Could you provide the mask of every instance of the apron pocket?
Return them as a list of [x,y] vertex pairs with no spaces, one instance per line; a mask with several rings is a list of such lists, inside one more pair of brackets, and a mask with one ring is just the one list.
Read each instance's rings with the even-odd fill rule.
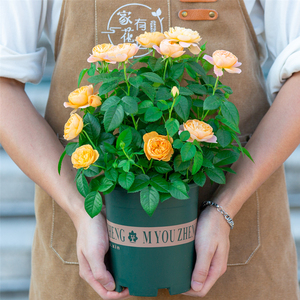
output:
[[51,236],[50,247],[64,264],[78,264],[77,254],[76,251],[76,247],[77,233],[72,221],[66,212],[52,199],[52,223]]
[[256,191],[246,202],[238,213],[234,219],[235,225],[234,229],[230,232],[230,248],[228,262],[228,266],[240,266],[248,264],[251,259],[257,251],[261,245],[260,236],[259,209],[259,200],[258,191]]

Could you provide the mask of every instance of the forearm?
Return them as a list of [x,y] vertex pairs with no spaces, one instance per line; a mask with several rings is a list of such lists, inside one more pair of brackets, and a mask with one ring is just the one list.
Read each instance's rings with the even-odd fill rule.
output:
[[291,77],[284,85],[278,94],[273,104],[259,125],[246,147],[253,158],[254,163],[246,157],[242,157],[232,166],[237,174],[228,174],[226,185],[222,186],[214,196],[214,201],[220,203],[232,217],[235,216],[242,206],[247,200],[272,173],[276,171],[281,164],[285,161],[300,143],[300,71]]
[[1,101],[0,120],[0,141],[5,150],[22,170],[29,177],[46,191],[70,216],[75,223],[78,215],[84,214],[84,199],[78,192],[74,180],[76,172],[73,168],[70,159],[65,158],[62,167],[61,176],[58,175],[57,167],[60,156],[64,149],[51,128],[44,118],[39,115],[28,98],[24,90],[24,85],[16,81],[4,78],[0,78],[0,97]]

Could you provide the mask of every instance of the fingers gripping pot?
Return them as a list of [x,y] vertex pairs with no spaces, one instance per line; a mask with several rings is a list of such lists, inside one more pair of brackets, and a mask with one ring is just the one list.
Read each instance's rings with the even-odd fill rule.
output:
[[190,185],[189,200],[180,200],[172,198],[161,203],[150,218],[141,207],[139,193],[128,194],[126,190],[118,188],[106,196],[107,221],[110,243],[110,258],[112,273],[116,283],[116,291],[120,292],[123,287],[128,287],[130,295],[152,297],[157,296],[158,290],[168,288],[170,295],[183,293],[190,289],[191,277],[195,261],[195,249],[194,244],[198,206],[198,196],[199,188],[195,185]]

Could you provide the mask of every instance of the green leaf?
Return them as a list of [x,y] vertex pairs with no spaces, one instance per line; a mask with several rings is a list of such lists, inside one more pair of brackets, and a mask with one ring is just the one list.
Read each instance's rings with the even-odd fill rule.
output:
[[113,72],[109,73],[104,73],[90,77],[89,79],[88,77],[88,82],[95,84],[102,82],[114,80],[124,80],[124,75],[118,72]]
[[254,164],[254,161],[248,150],[246,148],[242,147],[242,153],[245,154]]
[[187,121],[189,117],[191,106],[189,102],[186,97],[182,96],[181,97],[179,102],[174,108],[176,112],[179,116],[181,118],[185,121]]
[[230,132],[227,131],[223,129],[219,129],[216,133],[217,141],[221,146],[222,147],[226,147],[231,142],[232,138]]
[[120,185],[122,187],[127,190],[130,189],[130,188],[134,182],[135,177],[133,173],[131,172],[127,172],[129,173],[123,173],[119,176],[118,181],[118,182]]
[[138,106],[138,114],[144,114],[147,110],[148,108],[153,107],[153,102],[149,100],[145,100],[141,102]]
[[71,156],[76,150],[79,146],[79,143],[71,142],[73,143],[68,143],[66,147],[65,146],[65,151],[68,156]]
[[122,100],[118,97],[116,96],[112,96],[108,98],[107,98],[101,106],[101,111],[105,112],[106,111],[112,106],[119,104],[119,102]]
[[240,131],[238,127],[234,124],[223,117],[222,117],[218,115],[217,117],[216,115],[216,119],[218,120],[227,126],[234,131],[238,133],[240,133]]
[[162,111],[167,110],[171,107],[172,103],[172,102],[169,101],[168,103],[166,100],[160,100],[158,101],[157,102],[157,107]]
[[228,86],[224,85],[219,85],[218,87],[219,89],[223,89],[226,93],[231,94],[233,93],[232,89]]
[[146,213],[150,216],[152,216],[159,203],[159,201],[160,197],[158,192],[153,186],[149,187],[149,186],[143,189],[140,194],[140,201],[142,206]]
[[218,167],[218,166],[222,166],[231,164],[238,160],[240,154],[233,151],[228,150],[224,150],[220,152],[214,157],[214,165]]
[[194,175],[199,171],[202,166],[203,162],[203,156],[201,152],[197,151],[195,155],[192,169],[192,175]]
[[163,202],[171,198],[173,196],[169,193],[160,193],[160,202]]
[[168,182],[164,179],[160,177],[153,177],[150,182],[151,185],[157,189],[157,191],[158,191],[162,193],[168,193],[168,186],[169,188]]
[[118,177],[118,172],[113,168],[110,169],[105,171],[105,177],[109,180],[115,182],[117,181]]
[[153,165],[155,170],[159,173],[164,174],[169,172],[173,170],[171,166],[166,162],[162,161],[154,161]]
[[217,95],[212,95],[208,97],[204,100],[203,110],[212,110],[217,109],[221,106],[222,102],[219,96]]
[[127,130],[122,131],[118,138],[117,139],[116,145],[117,149],[118,149],[122,148],[120,147],[120,143],[123,142],[125,144],[125,148],[130,146],[132,141],[132,133],[130,128],[125,129]]
[[170,182],[178,181],[179,180],[180,181],[181,180],[181,176],[183,176],[179,173],[172,173],[169,177]]
[[171,68],[171,78],[176,79],[180,78],[182,75],[184,71],[184,63],[176,63],[178,64],[174,64]]
[[100,183],[99,177],[95,177],[97,178],[92,179],[89,184],[89,193],[93,191],[97,191],[98,189],[98,187]]
[[188,65],[199,75],[206,75],[206,73],[202,66],[198,63],[194,61],[190,62],[187,62]]
[[77,178],[76,183],[76,185],[79,192],[83,197],[86,197],[89,191],[89,187],[86,177],[82,174]]
[[159,70],[163,69],[164,65],[163,62],[163,58],[161,57],[157,59],[154,70],[153,71],[155,72]]
[[179,149],[183,146],[183,142],[179,139],[176,139],[173,144],[173,148],[175,149]]
[[174,161],[174,166],[175,172],[179,172],[186,171],[188,168],[190,164],[190,161],[184,161],[183,163],[181,156],[182,155],[178,155],[178,157],[177,155]]
[[135,98],[128,96],[126,96],[122,98],[121,103],[123,105],[124,111],[128,114],[136,114],[138,111],[138,104]]
[[124,118],[124,110],[122,106],[123,105],[118,104],[118,105],[111,106],[106,112],[104,116],[104,125],[106,132],[112,131],[120,126]]
[[90,67],[87,72],[88,72],[89,77],[90,76],[93,76],[95,74],[96,68],[95,64],[93,63],[91,63]]
[[114,183],[107,178],[106,177],[102,177],[100,181],[100,186],[99,184],[98,191],[100,192],[104,192],[111,188],[114,184]]
[[110,153],[115,154],[117,151],[114,146],[105,142],[103,144],[105,148],[106,151]]
[[192,96],[194,93],[192,91],[185,87],[180,86],[179,89],[179,94],[185,96]]
[[209,168],[214,168],[214,166],[210,160],[204,157],[203,160],[203,166]]
[[78,89],[80,86],[80,84],[84,76],[88,70],[87,68],[86,68],[82,70],[79,75],[78,82]]
[[160,86],[157,91],[156,96],[156,100],[169,100],[171,98],[171,94],[170,89],[162,86]]
[[156,73],[149,72],[145,73],[144,73],[140,75],[155,83],[159,83],[164,84],[164,82],[162,78],[158,75]]
[[230,173],[235,174],[236,174],[236,172],[230,168],[228,167],[222,167],[222,171],[223,170]]
[[119,85],[119,81],[117,80],[113,80],[115,81],[103,83],[100,88],[99,91],[99,96],[104,95],[113,90]]
[[92,218],[99,214],[101,212],[102,206],[102,198],[99,192],[94,191],[94,192],[89,193],[85,199],[85,209],[90,216]]
[[226,181],[224,173],[222,170],[222,169],[215,167],[217,168],[211,169],[206,169],[205,172],[210,179],[214,182],[215,182],[219,184],[225,184]]
[[62,162],[66,154],[66,150],[65,149],[60,157],[58,165],[58,170],[59,176],[61,171]]
[[143,81],[143,78],[140,76],[134,76],[136,77],[132,77],[129,79],[129,83],[134,86],[134,87],[139,88]]
[[149,185],[150,181],[150,177],[144,174],[142,174],[137,176],[136,176],[134,181],[128,192],[131,193],[137,192],[140,191]]
[[149,108],[148,108],[145,114],[145,117],[144,118],[146,122],[154,122],[158,120],[162,117],[162,112],[158,109],[160,108],[155,107],[151,107]]
[[205,95],[207,94],[207,90],[205,86],[204,85],[196,84],[192,84],[187,86],[194,94],[201,95]]
[[96,140],[99,137],[101,128],[98,120],[96,117],[89,113],[86,113],[83,119],[84,125],[84,130],[92,140]]
[[115,136],[110,133],[108,133],[104,132],[100,134],[99,143],[99,144],[103,144],[105,142],[109,144],[113,144],[114,140],[115,140]]
[[172,136],[177,133],[178,133],[179,128],[180,124],[179,124],[178,120],[171,118],[172,119],[168,119],[165,124],[165,127],[169,134]]
[[154,100],[155,94],[155,88],[153,86],[146,82],[143,82],[140,87],[141,87],[142,91],[152,100]]
[[181,200],[189,199],[188,193],[187,192],[186,185],[181,181],[175,181],[170,184],[169,189],[170,194],[175,198]]
[[180,133],[180,137],[179,135],[181,141],[186,141],[190,138],[190,134],[189,131],[184,131]]
[[187,142],[182,147],[180,151],[182,160],[183,162],[191,160],[195,155],[196,153],[196,147],[192,144],[193,143]]
[[198,186],[203,187],[206,181],[206,177],[204,173],[202,172],[200,172],[196,174],[193,177],[194,182],[198,185]]
[[84,170],[84,175],[88,177],[92,177],[96,176],[101,172],[100,168],[99,168],[95,166],[91,165],[88,169]]
[[237,126],[238,126],[239,120],[239,114],[237,109],[234,104],[228,101],[226,101],[222,103],[221,107],[222,115],[231,123]]

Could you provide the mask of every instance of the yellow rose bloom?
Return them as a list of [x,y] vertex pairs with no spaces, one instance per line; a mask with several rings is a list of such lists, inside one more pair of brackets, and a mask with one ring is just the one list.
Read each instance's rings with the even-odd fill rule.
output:
[[172,147],[173,140],[170,136],[170,141],[169,141],[167,136],[163,136],[158,134],[158,133],[153,131],[153,132],[148,133],[143,136],[144,144],[144,151],[146,156],[148,160],[155,159],[153,160],[166,161],[170,161],[171,158],[174,152],[173,148]]
[[239,62],[238,63],[238,58],[233,54],[231,52],[224,50],[218,50],[213,53],[212,57],[208,55],[204,55],[203,58],[214,66],[214,73],[218,76],[222,76],[223,74],[223,69],[230,73],[241,73],[241,69],[237,68],[243,64]]
[[71,115],[64,127],[64,138],[67,140],[71,140],[78,136],[82,130],[83,128],[83,121],[81,117],[77,114],[76,113]]
[[90,95],[88,98],[88,102],[89,106],[96,107],[101,106],[102,102],[100,97],[97,95]]
[[80,108],[84,108],[88,106],[88,97],[91,95],[93,95],[93,86],[91,85],[87,86],[83,86],[70,93],[68,97],[69,102],[64,102],[64,106],[66,107],[70,107],[76,109]]
[[181,127],[179,131],[179,136],[182,131],[189,131],[190,135],[188,142],[192,142],[195,140],[204,142],[215,143],[217,139],[213,132],[213,128],[208,124],[202,121],[196,120],[189,120],[185,123],[183,123],[183,128]]
[[91,145],[84,145],[76,149],[76,151],[72,154],[71,159],[72,163],[74,168],[79,169],[81,168],[88,169],[90,165],[94,163],[99,158],[99,154],[98,151],[93,149]]
[[175,58],[182,56],[185,52],[184,50],[183,52],[183,47],[177,43],[173,41],[166,39],[160,43],[160,47],[159,47],[155,45],[153,47],[157,52],[166,57],[170,57]]
[[108,44],[104,43],[106,44],[101,44],[94,47],[92,51],[93,54],[89,57],[87,61],[90,63],[96,62],[99,61],[105,61],[105,57],[106,53],[114,46],[112,44]]
[[117,62],[122,62],[126,61],[130,58],[132,57],[138,52],[139,48],[136,44],[127,43],[123,43],[113,47],[108,51],[106,53],[105,57],[105,61],[114,64]]
[[154,32],[148,33],[150,32],[144,32],[146,33],[139,35],[140,36],[136,37],[136,41],[141,45],[146,48],[152,48],[154,45],[159,46],[162,40],[163,40],[166,38],[164,34],[160,32]]

